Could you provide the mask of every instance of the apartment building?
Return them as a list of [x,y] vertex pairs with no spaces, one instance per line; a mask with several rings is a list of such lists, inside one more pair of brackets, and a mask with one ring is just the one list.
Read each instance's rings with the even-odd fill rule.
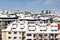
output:
[[6,29],[2,29],[2,40],[60,40],[60,23],[56,22],[58,23],[54,22],[51,22],[51,19],[48,17],[44,17],[37,19],[33,18],[29,16],[28,17],[26,16],[23,18],[18,19],[18,21],[15,21],[8,25]]

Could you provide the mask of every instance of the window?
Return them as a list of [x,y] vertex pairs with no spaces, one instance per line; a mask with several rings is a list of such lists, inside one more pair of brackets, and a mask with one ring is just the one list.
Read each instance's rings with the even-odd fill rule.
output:
[[42,34],[39,34],[39,37],[42,38]]
[[53,40],[55,39],[51,39],[49,40]]
[[8,37],[8,39],[11,39],[11,37]]
[[60,39],[56,39],[54,40],[58,40]]
[[23,25],[25,24],[21,24],[19,25]]
[[21,32],[18,33],[21,34]]
[[25,35],[24,37],[21,38],[24,39],[25,39]]
[[44,34],[44,36],[47,36],[47,34]]
[[36,34],[34,34],[33,36],[34,38]]
[[11,32],[8,32],[8,34],[11,34]]
[[50,30],[53,31],[59,31],[57,30]]
[[32,39],[35,40],[37,39]]
[[38,39],[41,40],[43,39]]
[[34,24],[36,22],[28,22],[28,24]]
[[24,29],[25,25],[24,24],[20,24],[20,29]]
[[21,39],[21,37],[18,38]]
[[16,24],[11,25],[14,26],[16,26]]
[[44,25],[40,25],[40,27],[47,27]]
[[14,37],[15,40],[17,37]]
[[29,27],[35,27],[35,25],[29,25]]
[[15,29],[16,29],[16,24],[11,25],[14,26],[10,28]]
[[25,34],[25,32],[22,32],[22,36],[26,35]]
[[32,27],[35,27],[35,25],[32,25]]
[[17,32],[14,32],[14,34],[17,34]]
[[26,39],[29,40],[33,40],[31,39]]
[[31,34],[27,34],[27,36],[31,36]]
[[28,29],[30,31],[35,31],[36,29],[36,27],[34,26],[29,26]]
[[46,40],[48,39],[43,39]]
[[42,31],[47,31],[45,30],[39,30]]
[[51,27],[58,27],[55,25],[51,25]]

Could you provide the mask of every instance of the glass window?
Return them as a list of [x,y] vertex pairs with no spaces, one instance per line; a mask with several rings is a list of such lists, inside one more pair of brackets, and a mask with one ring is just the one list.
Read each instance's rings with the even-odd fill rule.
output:
[[24,37],[21,38],[24,39],[25,39],[25,35]]
[[21,37],[18,38],[21,39]]
[[8,39],[11,39],[11,37],[8,37]]
[[34,24],[36,22],[28,22],[28,24]]
[[22,32],[22,36],[26,35],[25,34],[25,32]]
[[24,24],[20,24],[20,29],[24,29],[25,25]]
[[18,33],[21,34],[21,32]]
[[17,37],[14,37],[15,40]]
[[35,40],[37,39],[32,39]]
[[53,40],[55,39],[51,39],[49,40]]
[[8,34],[11,34],[11,32],[8,32]]
[[19,25],[23,25],[25,24],[21,24]]
[[55,25],[51,25],[51,27],[58,27]]
[[14,32],[14,34],[17,34],[17,32]]
[[54,40],[58,40],[60,39],[56,39]]
[[31,36],[31,34],[27,34],[27,36]]
[[31,39],[26,39],[29,40],[33,40]]
[[14,26],[10,28],[15,29],[16,29],[16,24],[11,25]]
[[13,24],[13,26],[16,26],[16,24]]
[[40,27],[47,27],[44,25],[40,25]]

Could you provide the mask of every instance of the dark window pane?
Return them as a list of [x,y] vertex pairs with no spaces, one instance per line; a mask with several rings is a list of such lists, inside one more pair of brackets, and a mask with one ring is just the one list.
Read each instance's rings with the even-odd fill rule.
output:
[[14,37],[15,40],[17,37]]
[[31,36],[31,34],[27,34],[27,36]]
[[14,32],[14,34],[17,34],[17,32]]
[[33,40],[31,39],[26,39],[29,40]]
[[11,32],[8,32],[8,34],[11,34]]
[[11,37],[8,37],[8,39],[11,39]]

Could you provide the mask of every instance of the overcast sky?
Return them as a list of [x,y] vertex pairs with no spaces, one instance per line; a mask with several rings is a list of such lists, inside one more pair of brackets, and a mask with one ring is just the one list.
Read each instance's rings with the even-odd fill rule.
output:
[[47,10],[47,9],[50,10],[56,11],[60,11],[60,0],[0,0],[0,9],[4,9],[13,10],[17,9],[16,10],[20,9],[18,10],[25,10],[34,11]]

